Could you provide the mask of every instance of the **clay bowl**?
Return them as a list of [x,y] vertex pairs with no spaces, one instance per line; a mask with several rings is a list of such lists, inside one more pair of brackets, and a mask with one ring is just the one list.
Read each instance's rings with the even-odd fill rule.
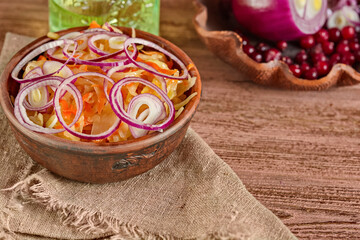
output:
[[[195,86],[189,90],[189,94],[195,91],[199,93],[190,101],[180,116],[163,133],[155,132],[140,138],[123,142],[115,143],[106,143],[100,144],[88,142],[76,142],[64,139],[51,135],[37,133],[29,130],[21,125],[14,116],[13,107],[10,96],[16,96],[19,87],[18,83],[11,79],[10,75],[14,67],[24,56],[37,47],[51,40],[45,36],[34,41],[19,51],[10,61],[7,65],[1,77],[0,88],[0,97],[1,105],[17,140],[21,146],[30,156],[34,160],[52,172],[69,179],[85,182],[96,183],[105,183],[118,181],[130,178],[145,172],[154,167],[166,158],[181,142],[189,126],[191,120],[199,104],[201,92],[201,82],[199,72],[195,66],[190,72],[192,76],[196,76],[197,80]],[[136,35],[140,37],[156,43],[174,54],[187,65],[193,62],[183,51],[173,44],[163,38],[141,31],[136,30]],[[84,30],[84,27],[79,27],[58,32],[61,36],[72,31],[77,31]],[[131,29],[127,28],[120,28],[124,33],[131,34]]]

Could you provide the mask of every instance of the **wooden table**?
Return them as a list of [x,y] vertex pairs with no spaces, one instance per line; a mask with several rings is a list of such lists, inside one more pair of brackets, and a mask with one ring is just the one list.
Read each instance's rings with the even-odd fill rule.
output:
[[[228,163],[255,197],[278,216],[299,239],[353,239],[360,238],[360,87],[350,87],[336,88],[322,92],[296,92],[265,88],[254,84],[240,73],[214,56],[199,39],[192,24],[192,18],[195,14],[191,0],[162,0],[161,5],[161,23],[160,34],[182,48],[193,59],[200,71],[203,82],[203,93],[201,105],[191,125],[223,160]],[[9,31],[36,37],[46,34],[48,30],[48,21],[47,0],[15,0],[9,1],[1,0],[0,5],[0,49],[3,44],[5,33]]]

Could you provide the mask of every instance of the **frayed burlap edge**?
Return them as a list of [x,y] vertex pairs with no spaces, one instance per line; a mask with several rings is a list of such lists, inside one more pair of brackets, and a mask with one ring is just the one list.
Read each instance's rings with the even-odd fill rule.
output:
[[[24,199],[27,204],[31,203],[40,204],[46,207],[47,212],[48,211],[56,212],[64,225],[75,228],[77,231],[81,231],[86,234],[94,234],[111,235],[110,240],[135,239],[157,239],[176,240],[181,238],[167,234],[156,233],[152,233],[139,228],[139,227],[125,223],[118,219],[106,215],[99,211],[92,211],[78,206],[65,203],[49,195],[43,185],[43,179],[39,176],[33,176],[19,182],[7,190],[13,190],[16,197]],[[206,233],[201,236],[196,237],[196,239],[219,239],[226,240],[230,239],[243,240],[250,239],[250,235],[243,233],[232,234],[228,232],[217,232],[213,233]]]

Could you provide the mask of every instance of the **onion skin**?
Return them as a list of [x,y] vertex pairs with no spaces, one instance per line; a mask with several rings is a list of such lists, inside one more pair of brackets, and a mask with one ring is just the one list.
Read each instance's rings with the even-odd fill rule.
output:
[[283,40],[286,41],[293,40],[303,36],[316,33],[324,24],[326,20],[327,1],[323,0],[321,9],[313,19],[307,20],[300,17],[296,12],[294,5],[289,2],[293,0],[259,0],[255,1],[243,0],[232,0],[232,9],[235,17],[241,26],[257,36],[268,40],[275,41]]

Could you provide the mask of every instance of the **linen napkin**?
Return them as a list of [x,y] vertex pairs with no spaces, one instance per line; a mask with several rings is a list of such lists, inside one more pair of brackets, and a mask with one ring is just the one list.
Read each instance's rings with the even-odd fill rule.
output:
[[[167,159],[151,170],[143,174],[124,181],[107,184],[89,184],[72,181],[53,174],[32,161],[22,150],[13,136],[2,111],[0,111],[0,147],[1,151],[0,186],[2,190],[0,194],[0,239],[168,239],[297,239],[285,225],[270,211],[262,205],[250,194],[237,176],[228,165],[215,154],[211,149],[193,130],[189,129],[182,143]],[[32,39],[8,32],[0,59],[0,72],[4,65],[17,50]]]

